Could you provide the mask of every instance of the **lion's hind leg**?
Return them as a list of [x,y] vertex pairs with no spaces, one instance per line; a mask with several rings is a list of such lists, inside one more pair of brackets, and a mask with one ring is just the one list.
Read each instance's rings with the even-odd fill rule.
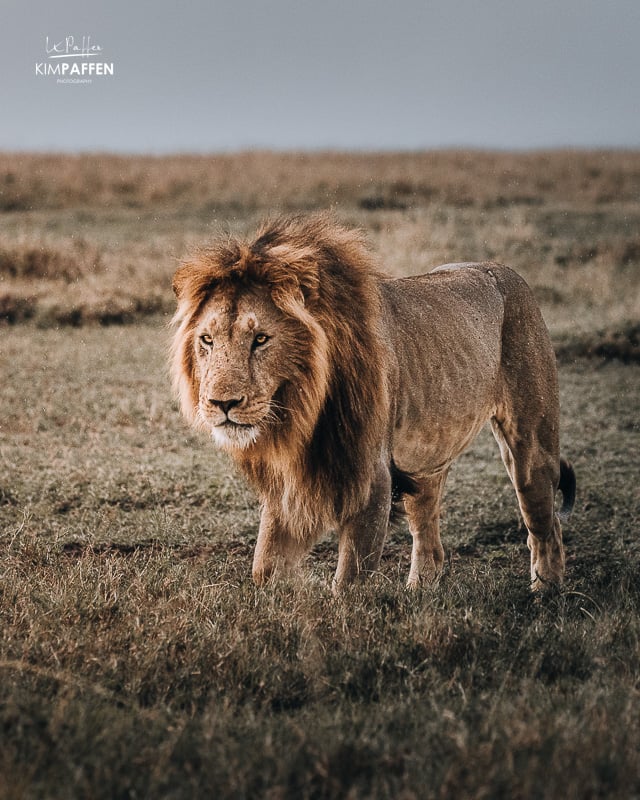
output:
[[440,576],[444,563],[444,552],[440,537],[440,518],[441,504],[447,473],[447,471],[424,478],[416,479],[417,491],[404,497],[405,507],[413,540],[411,564],[407,587],[416,588],[422,582],[434,582]]
[[554,500],[559,481],[560,460],[554,447],[543,440],[553,441],[554,436],[539,436],[540,431],[544,429],[544,418],[536,428],[527,420],[526,430],[518,430],[515,424],[508,425],[494,418],[491,423],[494,435],[499,444],[502,457],[516,492],[523,520],[528,532],[527,544],[531,553],[531,588],[536,591],[560,585],[564,576],[565,560],[560,521],[554,507]]

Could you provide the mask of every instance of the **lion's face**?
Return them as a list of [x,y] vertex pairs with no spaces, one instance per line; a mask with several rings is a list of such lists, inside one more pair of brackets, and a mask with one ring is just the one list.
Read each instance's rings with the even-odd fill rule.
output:
[[193,332],[194,363],[199,382],[197,417],[210,432],[217,445],[227,450],[248,448],[269,430],[285,422],[287,410],[282,402],[287,386],[299,376],[300,366],[295,359],[301,332],[295,322],[284,315],[273,302],[267,289],[259,287],[243,288],[239,293],[214,295],[204,307]]

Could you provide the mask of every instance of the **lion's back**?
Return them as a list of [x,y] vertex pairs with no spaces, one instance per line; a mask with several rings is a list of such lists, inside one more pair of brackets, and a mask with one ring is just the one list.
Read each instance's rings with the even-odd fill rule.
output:
[[437,344],[437,353],[453,353],[464,344],[464,349],[480,356],[483,351],[488,355],[500,340],[504,309],[504,297],[489,266],[475,264],[444,265],[425,275],[386,280],[381,283],[386,334],[395,344],[396,351],[402,352],[407,348],[422,348],[426,341]]

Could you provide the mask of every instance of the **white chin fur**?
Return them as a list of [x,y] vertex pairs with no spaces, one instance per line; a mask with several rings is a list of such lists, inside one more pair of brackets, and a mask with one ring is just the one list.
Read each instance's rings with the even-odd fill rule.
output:
[[215,444],[222,449],[245,449],[254,444],[258,438],[259,430],[257,427],[243,427],[217,426],[212,429],[212,438]]

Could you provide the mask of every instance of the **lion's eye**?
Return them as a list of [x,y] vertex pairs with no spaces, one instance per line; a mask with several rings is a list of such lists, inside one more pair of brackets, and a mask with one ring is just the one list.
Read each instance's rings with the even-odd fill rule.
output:
[[253,347],[259,347],[263,345],[268,341],[270,337],[263,333],[258,333],[254,338],[253,343]]
[[207,334],[202,334],[199,338],[200,341],[203,345],[207,347],[211,347],[213,344],[213,340],[211,336]]

